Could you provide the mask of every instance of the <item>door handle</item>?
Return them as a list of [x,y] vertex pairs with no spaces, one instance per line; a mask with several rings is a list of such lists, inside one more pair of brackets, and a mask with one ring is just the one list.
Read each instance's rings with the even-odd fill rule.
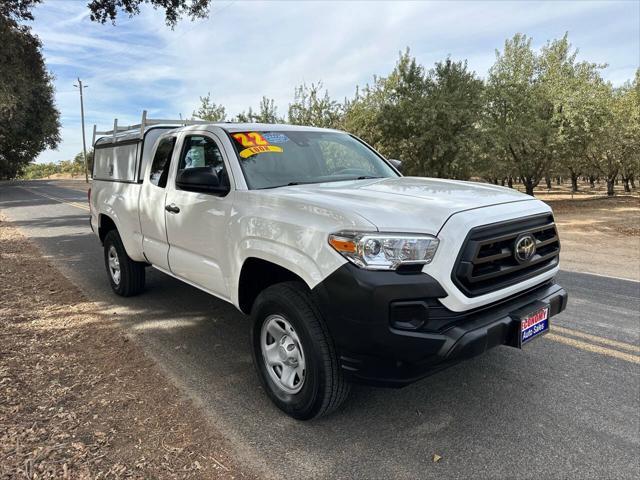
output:
[[165,210],[171,213],[175,213],[176,214],[180,212],[180,208],[174,204],[173,203],[169,205],[167,205],[165,206]]

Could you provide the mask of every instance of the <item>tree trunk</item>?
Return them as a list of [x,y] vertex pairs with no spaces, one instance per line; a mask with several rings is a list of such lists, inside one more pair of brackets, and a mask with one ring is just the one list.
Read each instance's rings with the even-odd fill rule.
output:
[[573,174],[571,174],[571,178],[572,192],[574,193],[578,192],[579,189],[578,184],[578,176]]
[[631,193],[630,182],[630,178],[628,177],[624,177],[622,178],[624,186],[624,191],[627,193]]
[[635,179],[634,175],[631,175],[630,177],[630,181],[632,189],[636,189]]
[[556,179],[556,183],[559,187],[562,184],[562,180],[560,176],[557,176]]
[[614,186],[615,184],[615,179],[611,178],[612,179],[607,179],[607,195],[610,196],[614,196],[615,194]]
[[508,186],[509,188],[513,188],[513,179],[510,175],[508,178]]
[[506,180],[504,177],[503,177],[501,181],[501,186],[503,186],[504,188]]
[[531,195],[529,196],[534,196],[534,185],[531,179],[529,178],[525,178],[527,179],[523,179],[523,183],[525,184],[526,194]]
[[550,177],[548,175],[545,179],[546,185],[548,190],[551,190],[552,188],[552,181]]
[[589,179],[590,187],[592,189],[596,188],[595,187],[595,177],[591,175],[587,178]]

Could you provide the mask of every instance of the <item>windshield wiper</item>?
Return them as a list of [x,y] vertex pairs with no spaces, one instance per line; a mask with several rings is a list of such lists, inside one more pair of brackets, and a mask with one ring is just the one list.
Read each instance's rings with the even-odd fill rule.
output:
[[326,183],[340,182],[347,181],[359,180],[370,179],[384,178],[386,177],[374,176],[361,176],[356,178],[330,179],[311,181],[295,181],[284,184],[258,188],[257,190],[269,189],[282,188],[280,187],[311,184]]
[[310,182],[296,181],[294,182],[290,182],[286,184],[278,185],[271,186],[258,188],[258,190],[279,188],[287,186],[293,186],[305,184],[319,183],[317,182]]

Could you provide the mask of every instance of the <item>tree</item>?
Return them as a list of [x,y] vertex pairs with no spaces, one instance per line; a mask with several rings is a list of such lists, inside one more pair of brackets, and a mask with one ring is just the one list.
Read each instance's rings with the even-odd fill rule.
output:
[[490,70],[487,82],[487,131],[495,143],[505,149],[509,157],[513,170],[523,181],[527,194],[534,195],[534,189],[549,170],[554,157],[558,130],[555,108],[541,68],[541,58],[531,49],[531,39],[521,34],[517,34],[511,39],[506,41],[503,52],[496,51],[496,61]]
[[547,100],[551,103],[553,110],[553,124],[558,127],[556,134],[552,163],[549,168],[557,173],[569,173],[574,193],[578,190],[578,179],[587,167],[585,150],[592,141],[592,128],[601,118],[598,100],[604,84],[599,71],[607,66],[583,61],[577,62],[578,51],[572,47],[566,34],[560,39],[548,42],[541,52],[539,60],[540,64],[540,78]]
[[248,122],[251,123],[257,122],[258,123],[283,123],[283,119],[277,115],[277,108],[273,99],[263,96],[260,103],[258,113],[255,113],[251,107],[250,107],[246,113],[244,111],[238,114],[234,119],[234,121],[244,123]]
[[22,20],[34,20],[31,11],[34,6],[40,3],[43,0],[4,0],[0,5],[0,17],[11,19],[15,21]]
[[457,178],[468,178],[471,172],[472,160],[477,153],[478,126],[482,109],[483,82],[472,72],[468,71],[466,62],[455,62],[449,58],[437,64],[428,72],[412,57],[408,49],[400,55],[393,71],[386,77],[374,77],[374,83],[357,92],[356,98],[347,104],[345,122],[347,129],[359,135],[389,157],[402,159],[405,173],[417,175]]
[[427,82],[425,70],[411,55],[408,49],[400,55],[392,72],[386,77],[374,76],[372,84],[356,90],[355,98],[347,104],[344,123],[346,128],[362,138],[386,156],[403,160],[403,168],[407,174],[428,175],[425,159],[428,149],[426,136],[428,132],[425,119]]
[[[207,18],[212,0],[91,0],[87,5],[91,12],[90,16],[91,20],[104,24],[108,21],[114,24],[119,13],[124,13],[131,17],[139,14],[141,5],[149,5],[156,9],[163,9],[165,13],[165,20],[168,26],[174,27],[183,16],[193,19]],[[17,20],[34,20],[31,11],[35,5],[42,3],[42,0],[3,0],[0,4],[0,16]]]
[[277,107],[276,107],[273,99],[270,99],[265,96],[263,96],[260,103],[259,112],[254,121],[261,123],[281,123],[284,121],[277,115]]
[[[84,156],[82,151],[75,156],[73,161],[74,167],[74,171],[80,167],[81,173],[84,173]],[[87,152],[87,169],[90,175],[93,170],[94,150],[92,149]]]
[[226,111],[224,106],[217,104],[212,101],[210,92],[209,91],[205,97],[199,97],[201,104],[197,111],[192,112],[192,116],[198,119],[214,122],[224,122],[226,119]]
[[479,130],[478,126],[483,106],[483,82],[474,73],[468,70],[466,61],[455,62],[448,58],[444,61],[437,62],[427,77],[424,119],[428,145],[426,154],[423,158],[422,170],[433,176],[448,178],[468,178],[471,173],[473,158],[475,154],[474,147],[478,142]]
[[303,125],[327,128],[340,128],[342,114],[340,106],[336,101],[331,99],[327,90],[322,91],[323,86],[321,81],[316,84],[313,83],[309,86],[303,84],[295,88],[293,103],[289,104],[288,115],[288,123],[296,125]]
[[[37,37],[33,35],[28,27],[19,25],[5,13],[6,3],[0,11],[0,61],[0,73],[0,178],[15,178],[39,153],[48,148],[55,148],[59,141],[59,113],[55,107],[52,78],[46,70],[41,51],[41,44]],[[29,1],[12,0],[9,5],[15,4],[21,18],[28,18],[29,13],[21,9]]]
[[620,90],[621,95],[619,108],[617,112],[620,117],[622,128],[620,142],[620,146],[621,154],[620,158],[621,166],[621,177],[623,181],[625,192],[631,192],[630,182],[634,186],[635,175],[640,171],[640,68],[636,70],[635,78],[633,82],[627,82]]
[[134,16],[140,13],[140,6],[143,4],[150,4],[154,9],[160,8],[165,10],[165,20],[167,24],[172,27],[185,15],[193,19],[207,18],[209,11],[209,6],[212,0],[91,0],[88,6],[91,12],[90,19],[103,24],[109,21],[114,25],[119,11],[126,13],[130,17]]

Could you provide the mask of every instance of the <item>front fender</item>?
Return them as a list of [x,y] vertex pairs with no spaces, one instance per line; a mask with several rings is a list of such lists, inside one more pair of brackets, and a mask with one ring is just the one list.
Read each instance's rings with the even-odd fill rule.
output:
[[320,247],[325,252],[320,252],[316,249],[315,259],[305,252],[293,246],[269,239],[259,238],[246,238],[238,244],[238,253],[235,265],[236,274],[232,276],[237,284],[231,285],[232,299],[233,304],[238,306],[238,284],[240,273],[246,260],[250,258],[255,258],[267,261],[291,271],[302,279],[310,289],[314,287],[347,261],[334,252],[330,251],[328,245]]

